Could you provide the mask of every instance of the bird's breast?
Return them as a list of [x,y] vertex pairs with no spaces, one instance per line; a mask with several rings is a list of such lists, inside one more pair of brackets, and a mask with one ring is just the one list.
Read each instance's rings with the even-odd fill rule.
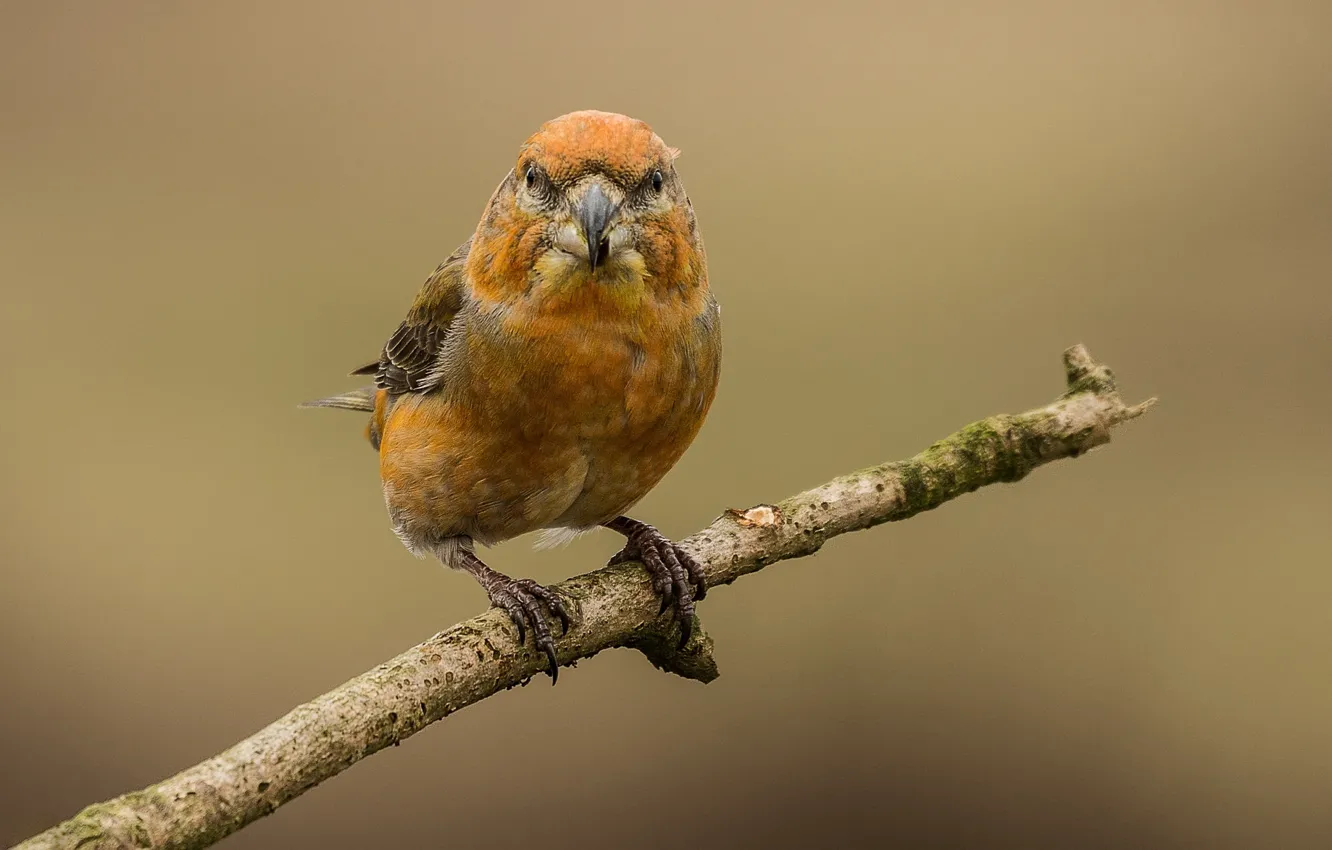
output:
[[710,397],[715,378],[713,355],[697,336],[687,316],[675,317],[660,309],[644,315],[546,314],[510,317],[498,334],[480,341],[472,358],[485,408],[530,435],[562,435],[583,440],[641,440],[663,427],[672,427],[676,419],[700,415]]

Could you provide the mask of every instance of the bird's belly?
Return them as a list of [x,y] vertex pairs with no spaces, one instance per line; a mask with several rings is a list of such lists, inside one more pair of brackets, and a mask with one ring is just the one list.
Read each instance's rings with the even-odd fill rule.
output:
[[621,385],[614,418],[602,419],[584,433],[583,446],[586,469],[583,489],[553,525],[586,529],[622,514],[646,495],[677,462],[698,433],[716,387],[712,372],[701,376],[694,363],[679,357],[664,357],[639,369]]
[[466,411],[435,396],[404,399],[410,405],[393,410],[381,446],[381,473],[386,503],[396,531],[410,548],[418,552],[450,537],[467,536],[485,544],[497,542],[548,526],[574,502],[583,488],[587,463],[578,445],[573,441],[528,435],[485,426]]

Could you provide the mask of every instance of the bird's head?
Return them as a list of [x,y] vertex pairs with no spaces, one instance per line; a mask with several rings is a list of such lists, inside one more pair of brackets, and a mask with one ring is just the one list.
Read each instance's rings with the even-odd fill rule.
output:
[[521,147],[516,166],[496,191],[477,230],[468,265],[474,284],[501,298],[539,290],[555,294],[591,287],[638,291],[706,286],[705,262],[693,212],[673,165],[678,152],[666,146],[646,123],[617,114],[585,110],[564,115],[545,124]]

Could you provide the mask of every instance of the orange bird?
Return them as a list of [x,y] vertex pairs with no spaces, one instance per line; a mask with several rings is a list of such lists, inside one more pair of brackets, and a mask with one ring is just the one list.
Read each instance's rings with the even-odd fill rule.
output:
[[487,566],[474,551],[474,543],[489,545],[540,529],[558,539],[603,526],[625,535],[627,543],[610,562],[642,561],[665,608],[673,604],[687,642],[697,601],[705,595],[702,570],[690,554],[646,523],[624,516],[681,457],[702,425],[718,384],[721,351],[720,308],[709,290],[705,251],[693,210],[673,164],[678,151],[667,147],[646,123],[616,114],[586,110],[554,118],[528,139],[486,207],[475,232],[427,279],[403,321],[385,345],[378,361],[354,372],[374,376],[376,385],[308,404],[369,411],[368,441],[379,451],[383,491],[394,530],[410,550],[471,574],[515,624],[520,645],[530,627],[536,646],[548,656],[552,681],[559,671],[547,613],[569,628],[569,614],[559,595],[529,579],[515,580]]

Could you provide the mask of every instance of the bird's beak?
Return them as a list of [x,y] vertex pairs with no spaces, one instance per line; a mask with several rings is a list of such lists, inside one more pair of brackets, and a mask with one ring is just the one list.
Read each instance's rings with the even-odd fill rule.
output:
[[582,230],[588,246],[588,256],[591,269],[594,272],[609,250],[609,246],[606,231],[610,220],[618,209],[597,183],[593,183],[576,205],[575,216]]

